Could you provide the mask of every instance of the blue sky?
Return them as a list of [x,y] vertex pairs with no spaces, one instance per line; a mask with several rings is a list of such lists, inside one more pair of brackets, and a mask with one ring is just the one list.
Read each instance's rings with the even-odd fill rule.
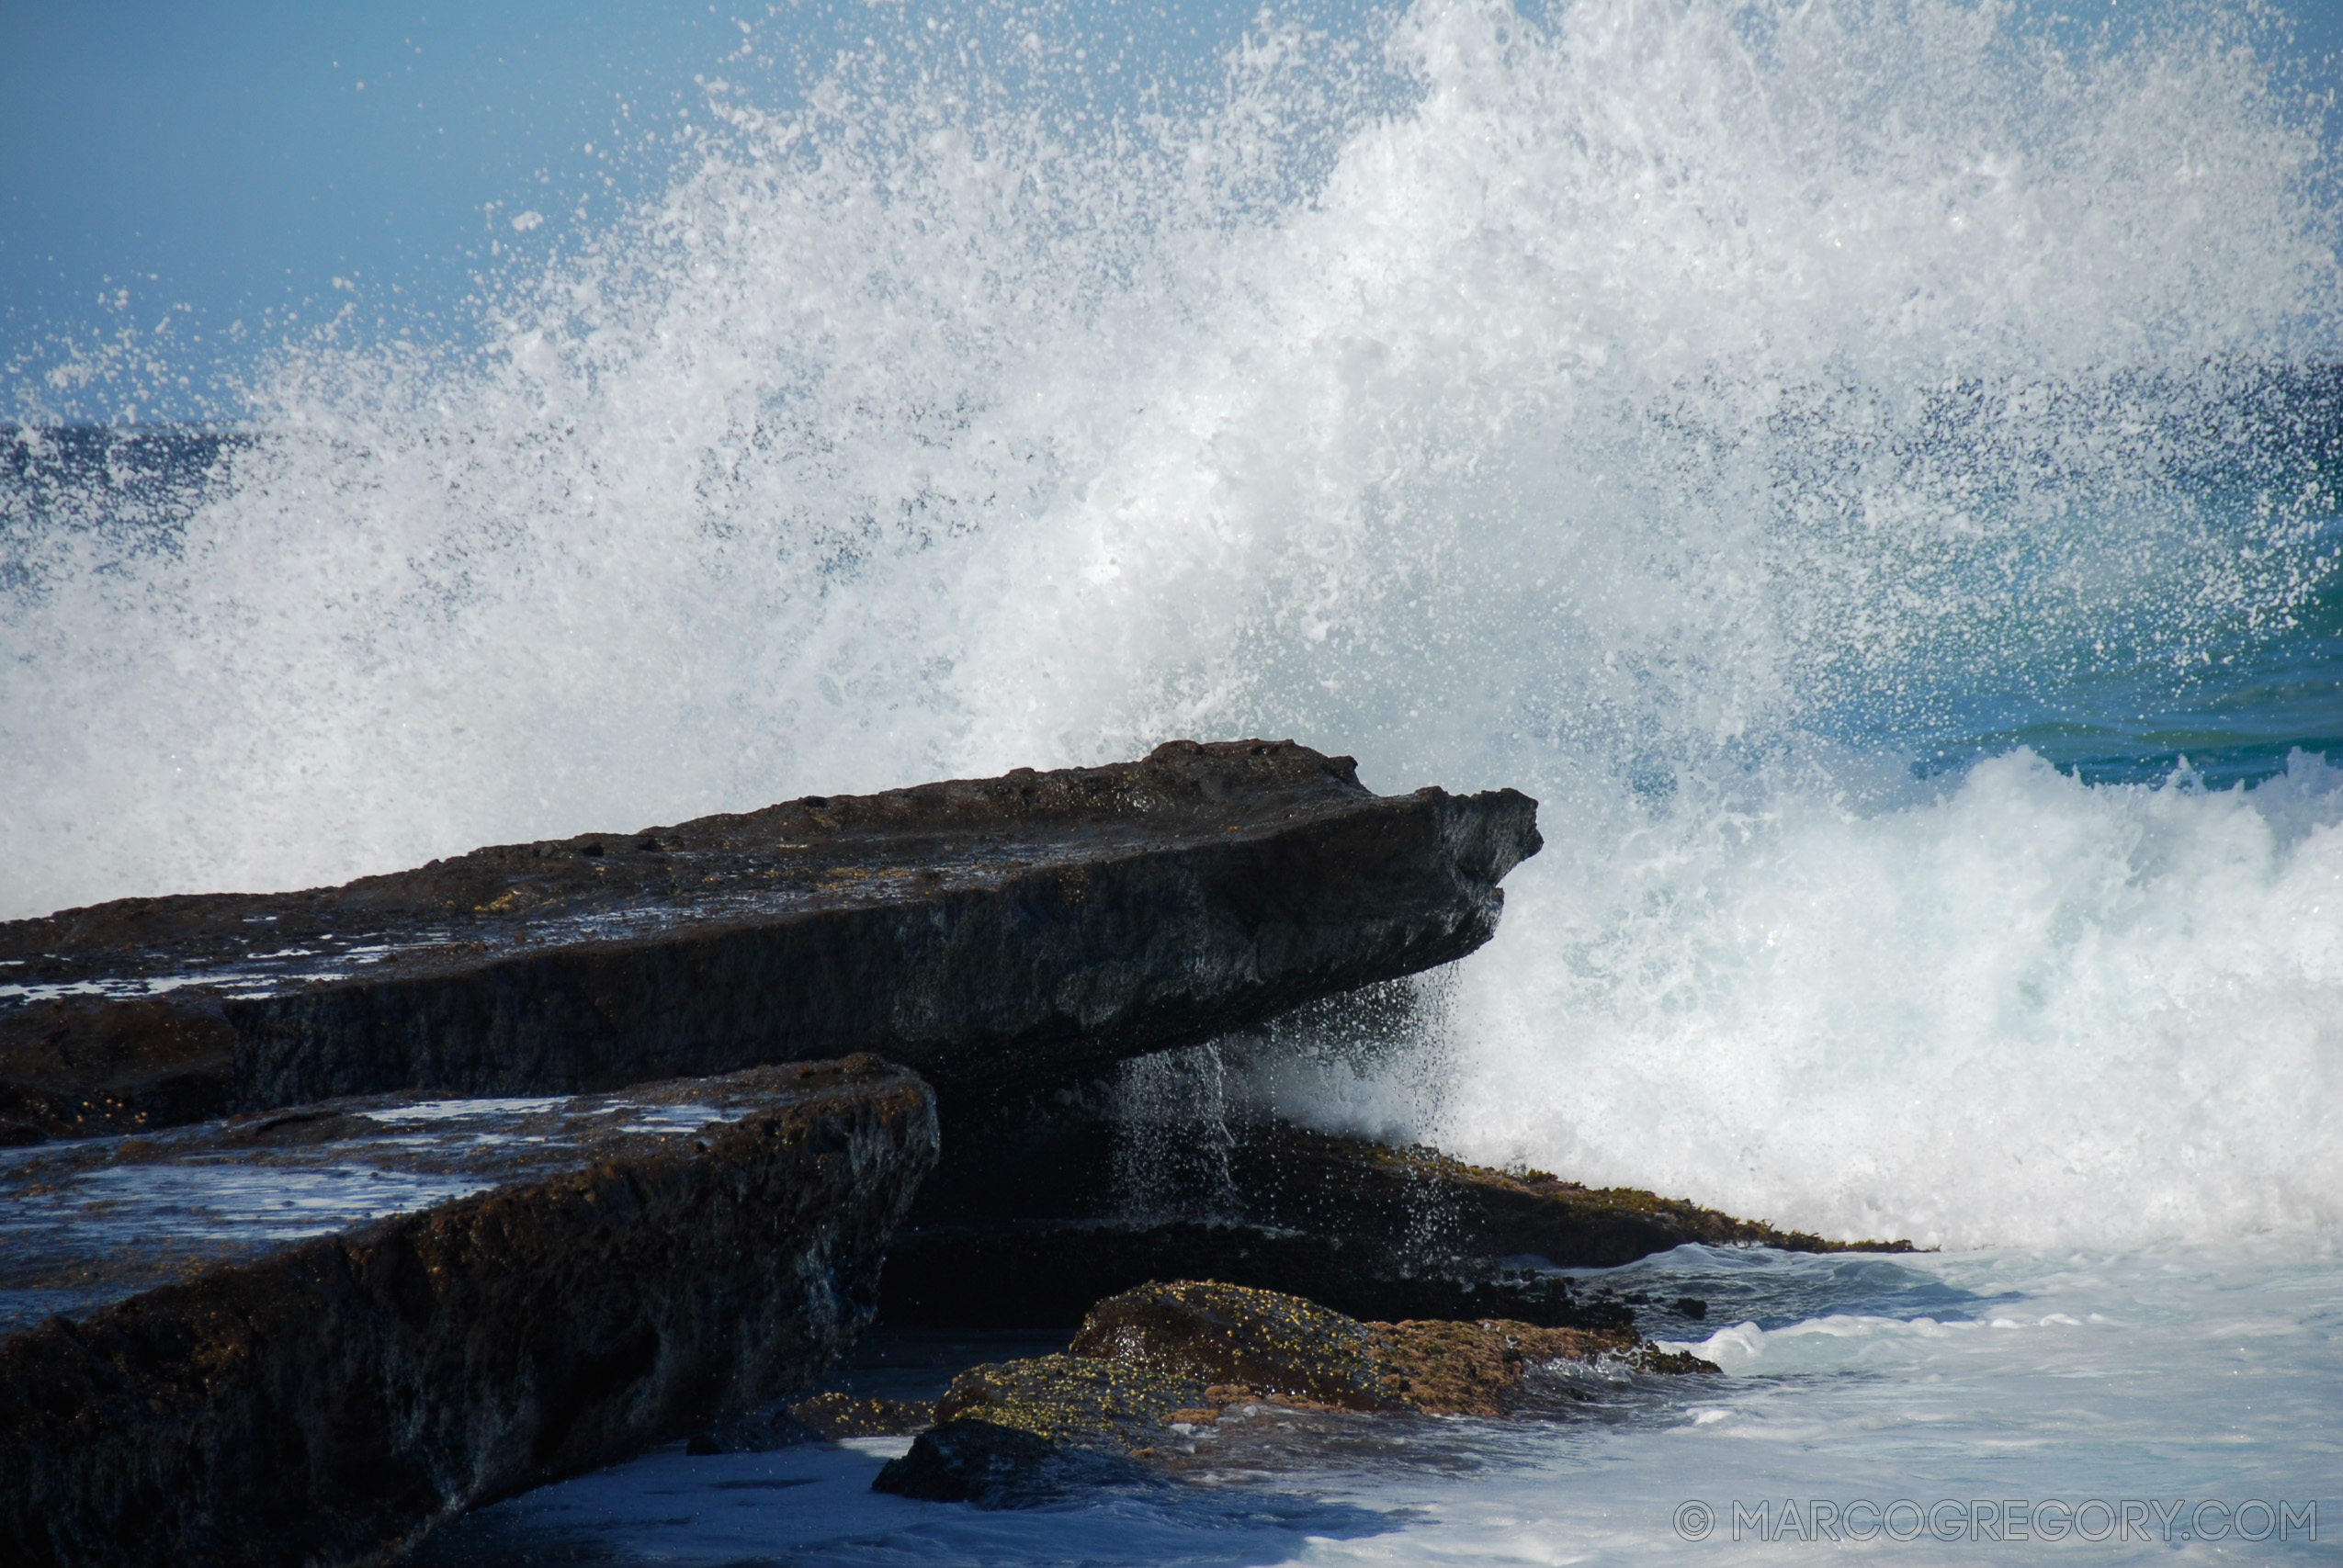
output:
[[[658,143],[701,104],[694,75],[719,73],[751,85],[766,104],[787,103],[802,73],[855,34],[863,0],[710,6],[704,0],[473,0],[458,5],[185,4],[185,0],[0,1],[0,419],[38,403],[71,416],[188,417],[233,410],[219,392],[259,347],[333,309],[339,277],[421,322],[460,334],[475,275],[560,243],[582,205],[591,224],[670,167]],[[169,374],[70,393],[41,379],[69,340],[87,349],[127,330],[152,343],[162,326]],[[1241,0],[1202,0],[1166,16],[1149,8],[1150,43],[1179,52],[1217,49],[1252,12]],[[2324,57],[2343,40],[2343,0],[2296,3],[2303,55]],[[534,211],[546,221],[517,231],[511,220]],[[2056,8],[2094,17],[2096,0]]]
[[[280,339],[289,315],[315,314],[341,277],[444,319],[467,292],[491,245],[551,245],[580,204],[606,211],[666,163],[641,147],[697,101],[695,73],[753,71],[733,12],[686,0],[348,6],[270,3],[200,6],[164,0],[81,0],[58,6],[0,3],[0,367],[22,378],[52,355],[40,351],[61,333],[83,341],[171,321],[178,358],[198,371],[242,363],[255,344]],[[768,55],[829,43],[777,25],[758,7]],[[529,210],[550,220],[524,235],[509,220]]]

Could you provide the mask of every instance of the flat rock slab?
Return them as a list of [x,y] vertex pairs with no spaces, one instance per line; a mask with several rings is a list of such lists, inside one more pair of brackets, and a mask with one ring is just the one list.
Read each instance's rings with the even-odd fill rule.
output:
[[413,871],[304,893],[135,898],[0,926],[0,1143],[141,1128],[411,1087],[460,1095],[560,1095],[787,1060],[871,1051],[922,1072],[943,1095],[1070,1081],[1119,1060],[1247,1027],[1306,1001],[1454,960],[1488,940],[1502,907],[1497,881],[1538,847],[1534,802],[1513,791],[1377,796],[1357,783],[1354,763],[1287,742],[1178,742],[1134,763],[932,784],[867,796],[818,797],[638,832],[491,848]]
[[855,1057],[551,1101],[436,1103],[412,1096],[370,1097],[172,1133],[18,1149],[0,1173],[0,1297],[17,1330],[0,1342],[0,1538],[11,1564],[332,1564],[388,1561],[435,1524],[480,1503],[610,1462],[775,1399],[820,1373],[871,1318],[883,1247],[935,1156],[934,1096],[916,1077],[875,1059]]

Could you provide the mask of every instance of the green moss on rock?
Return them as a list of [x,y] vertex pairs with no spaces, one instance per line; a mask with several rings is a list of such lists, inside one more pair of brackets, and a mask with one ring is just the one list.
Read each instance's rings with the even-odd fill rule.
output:
[[1147,1283],[1096,1303],[1070,1348],[1071,1356],[1115,1362],[1173,1376],[1362,1410],[1382,1409],[1391,1404],[1381,1387],[1365,1325],[1297,1296],[1215,1282]]
[[977,1366],[959,1375],[936,1407],[937,1425],[881,1472],[874,1488],[910,1496],[1005,1506],[1054,1495],[1074,1479],[1106,1476],[1092,1461],[1151,1461],[1174,1439],[1216,1424],[1232,1408],[1269,1404],[1333,1413],[1510,1416],[1532,1402],[1531,1371],[1558,1362],[1607,1362],[1650,1373],[1715,1372],[1716,1367],[1687,1354],[1668,1354],[1628,1332],[1545,1328],[1512,1321],[1363,1323],[1296,1296],[1212,1281],[1148,1282],[1096,1304],[1066,1354]]
[[1054,1355],[974,1367],[957,1376],[935,1409],[938,1425],[971,1416],[1058,1443],[1130,1450],[1152,1446],[1165,1436],[1173,1412],[1204,1404],[1206,1388],[1201,1380],[1146,1365],[1070,1355]]

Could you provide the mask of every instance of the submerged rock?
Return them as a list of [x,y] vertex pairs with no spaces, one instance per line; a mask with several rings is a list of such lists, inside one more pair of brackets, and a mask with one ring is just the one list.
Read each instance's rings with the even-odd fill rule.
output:
[[1538,1380],[1561,1364],[1607,1364],[1619,1372],[1680,1375],[1718,1371],[1688,1353],[1668,1353],[1627,1332],[1591,1333],[1506,1321],[1364,1323],[1294,1296],[1206,1280],[1148,1284],[1098,1303],[1065,1354],[975,1367],[961,1374],[935,1407],[936,1424],[873,1481],[876,1491],[1002,1508],[1044,1502],[1073,1486],[1153,1479],[1196,1451],[1199,1437],[1230,1416],[1269,1408],[1340,1416],[1513,1416],[1573,1401],[1569,1384]]
[[1497,882],[1539,846],[1533,801],[1518,794],[1375,795],[1357,782],[1354,763],[1287,742],[1180,742],[1133,763],[931,784],[866,796],[818,797],[638,832],[488,848],[418,869],[303,893],[134,898],[0,926],[0,1143],[150,1128],[229,1113],[410,1087],[475,1095],[570,1093],[784,1060],[873,1050],[923,1073],[945,1097],[1068,1082],[1126,1057],[1201,1041],[1319,998],[1453,960],[1488,940],[1502,905]]
[[1054,1442],[1022,1427],[979,1417],[966,1417],[946,1422],[921,1434],[906,1454],[884,1465],[872,1489],[925,1501],[970,1503],[987,1508],[1030,1506],[1052,1501],[1077,1488],[1146,1482],[1154,1479],[1133,1460],[1108,1448]]
[[0,1342],[0,1538],[11,1564],[340,1563],[379,1560],[463,1508],[612,1461],[805,1385],[869,1320],[882,1248],[934,1155],[933,1095],[914,1076],[864,1056],[557,1101],[442,1101],[380,1096],[171,1133],[19,1151],[0,1167],[0,1201],[12,1217],[0,1259],[0,1300],[24,1319],[63,1311]]

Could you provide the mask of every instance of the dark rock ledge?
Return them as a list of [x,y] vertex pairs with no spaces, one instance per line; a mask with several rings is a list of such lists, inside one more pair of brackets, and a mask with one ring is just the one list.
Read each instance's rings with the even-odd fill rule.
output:
[[1287,742],[1177,742],[1136,763],[931,784],[866,796],[818,797],[647,830],[484,849],[412,871],[303,893],[135,898],[0,925],[0,1142],[136,1130],[341,1096],[415,1088],[473,1095],[572,1093],[787,1060],[873,1052],[921,1072],[945,1096],[1061,1084],[1133,1055],[1199,1042],[1313,999],[1458,958],[1490,937],[1502,902],[1496,882],[1539,846],[1533,801],[1513,791],[1376,796],[1356,782],[1354,763]]
[[1591,1189],[1538,1171],[1507,1172],[1473,1166],[1431,1150],[1322,1134],[1267,1118],[1180,1129],[1194,1148],[1149,1148],[1160,1168],[1184,1165],[1186,1178],[1137,1197],[1117,1189],[1134,1131],[1160,1145],[1163,1130],[1118,1123],[1092,1091],[971,1110],[945,1105],[943,1159],[892,1246],[882,1288],[882,1316],[889,1324],[985,1328],[1071,1325],[1098,1300],[1151,1280],[1205,1277],[1306,1297],[1360,1318],[1501,1318],[1594,1330],[1626,1328],[1647,1303],[1548,1270],[1613,1267],[1690,1243],[1811,1252],[1910,1252],[1910,1241],[1833,1241],[1634,1189]]
[[[551,1102],[428,1102],[413,1094],[354,1100],[184,1131],[17,1151],[0,1168],[0,1309],[67,1312],[0,1341],[0,1556],[12,1565],[341,1564],[392,1562],[435,1524],[480,1503],[605,1464],[808,1384],[871,1317],[882,1248],[935,1154],[934,1097],[914,1076],[864,1056]],[[394,1217],[352,1224],[351,1214],[402,1208]]]

